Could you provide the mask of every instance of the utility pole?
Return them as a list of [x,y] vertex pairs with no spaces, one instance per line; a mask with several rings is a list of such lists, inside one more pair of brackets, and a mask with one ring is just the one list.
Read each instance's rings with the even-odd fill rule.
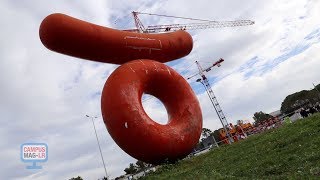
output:
[[90,118],[92,122],[94,129],[98,145],[100,152],[101,157],[103,164],[106,176],[107,180],[108,178],[108,176],[104,160],[101,149],[99,141],[96,130],[94,122],[94,118],[98,118],[96,117],[92,117],[88,115],[86,115],[86,117]]
[[202,68],[198,61],[196,61],[197,66],[199,71],[199,73],[188,78],[189,79],[199,74],[202,77],[196,80],[196,81],[201,83],[205,88],[206,91],[215,110],[224,129],[226,133],[230,143],[234,142],[233,141],[233,140],[227,128],[227,127],[229,124],[224,114],[216,97],[213,92],[209,82],[207,78],[204,73],[204,72],[208,72],[210,71],[212,67],[216,66],[220,67],[222,65],[220,65],[224,60],[221,58],[212,65],[209,67],[205,69]]

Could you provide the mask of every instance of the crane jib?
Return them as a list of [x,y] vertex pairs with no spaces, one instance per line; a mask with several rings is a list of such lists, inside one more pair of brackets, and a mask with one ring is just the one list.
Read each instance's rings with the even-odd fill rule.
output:
[[[217,28],[231,27],[244,26],[252,25],[256,22],[249,20],[245,20],[225,21],[216,21],[199,19],[183,17],[166,15],[154,14],[150,13],[132,12],[134,19],[136,27],[136,29],[132,30],[124,30],[127,31],[131,31],[143,33],[154,33],[167,32],[181,30],[194,30],[198,29]],[[174,18],[191,20],[202,21],[201,23],[178,24],[157,25],[152,25],[145,28],[138,16],[138,14],[142,14],[158,16]]]

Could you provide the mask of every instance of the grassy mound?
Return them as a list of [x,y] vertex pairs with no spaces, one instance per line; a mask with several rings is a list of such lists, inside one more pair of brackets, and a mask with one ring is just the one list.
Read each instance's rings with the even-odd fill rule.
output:
[[297,121],[294,123],[286,125],[275,130],[271,130],[262,134],[251,136],[245,140],[229,145],[220,146],[220,148],[214,149],[207,153],[189,159],[183,160],[175,164],[169,165],[164,165],[155,172],[141,179],[320,179],[320,114],[318,113],[308,118]]

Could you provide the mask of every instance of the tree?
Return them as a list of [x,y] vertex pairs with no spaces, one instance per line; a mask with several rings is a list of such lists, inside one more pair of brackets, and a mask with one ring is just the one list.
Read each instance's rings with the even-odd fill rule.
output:
[[123,178],[126,176],[123,175],[120,176],[115,178],[115,180],[125,179]]
[[211,130],[206,128],[202,128],[202,135],[204,139],[208,137],[212,134],[212,131]]
[[68,180],[83,180],[83,178],[79,176],[75,178],[74,177]]
[[146,163],[142,161],[138,160],[136,163],[137,167],[137,171],[139,172],[144,171],[142,172],[147,173],[145,171],[147,167],[151,167],[151,164]]
[[261,112],[256,112],[254,113],[254,117],[253,117],[255,121],[256,124],[264,121],[268,119],[274,117],[269,114],[263,113],[265,112],[259,111]]
[[[318,86],[317,84],[313,90],[317,91],[320,98],[320,84],[318,84]],[[313,85],[314,85],[314,84],[313,83]]]
[[308,105],[309,104],[314,104],[317,102],[319,102],[320,96],[320,94],[318,90],[320,89],[320,84],[313,89],[311,90],[303,90],[299,92],[294,93],[287,96],[283,101],[281,105],[281,109],[280,109],[282,113],[287,114],[292,112],[302,107],[304,107]]
[[144,170],[148,165],[148,164],[143,162],[143,161],[138,160],[136,163],[138,169],[140,170]]
[[212,135],[218,143],[219,140],[220,142],[220,134],[219,130],[215,130],[212,134]]
[[124,169],[124,170],[126,173],[127,174],[133,174],[137,172],[137,169],[133,163],[130,163],[129,167]]

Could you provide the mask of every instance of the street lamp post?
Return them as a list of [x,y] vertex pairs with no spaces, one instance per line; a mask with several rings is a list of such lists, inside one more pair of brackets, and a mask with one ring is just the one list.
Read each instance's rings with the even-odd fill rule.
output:
[[101,157],[103,164],[106,176],[107,180],[108,178],[108,176],[104,160],[100,145],[96,130],[94,122],[94,118],[98,118],[96,117],[92,117],[88,115],[85,116],[89,118],[90,118],[92,122],[94,129],[98,145],[101,156]]

